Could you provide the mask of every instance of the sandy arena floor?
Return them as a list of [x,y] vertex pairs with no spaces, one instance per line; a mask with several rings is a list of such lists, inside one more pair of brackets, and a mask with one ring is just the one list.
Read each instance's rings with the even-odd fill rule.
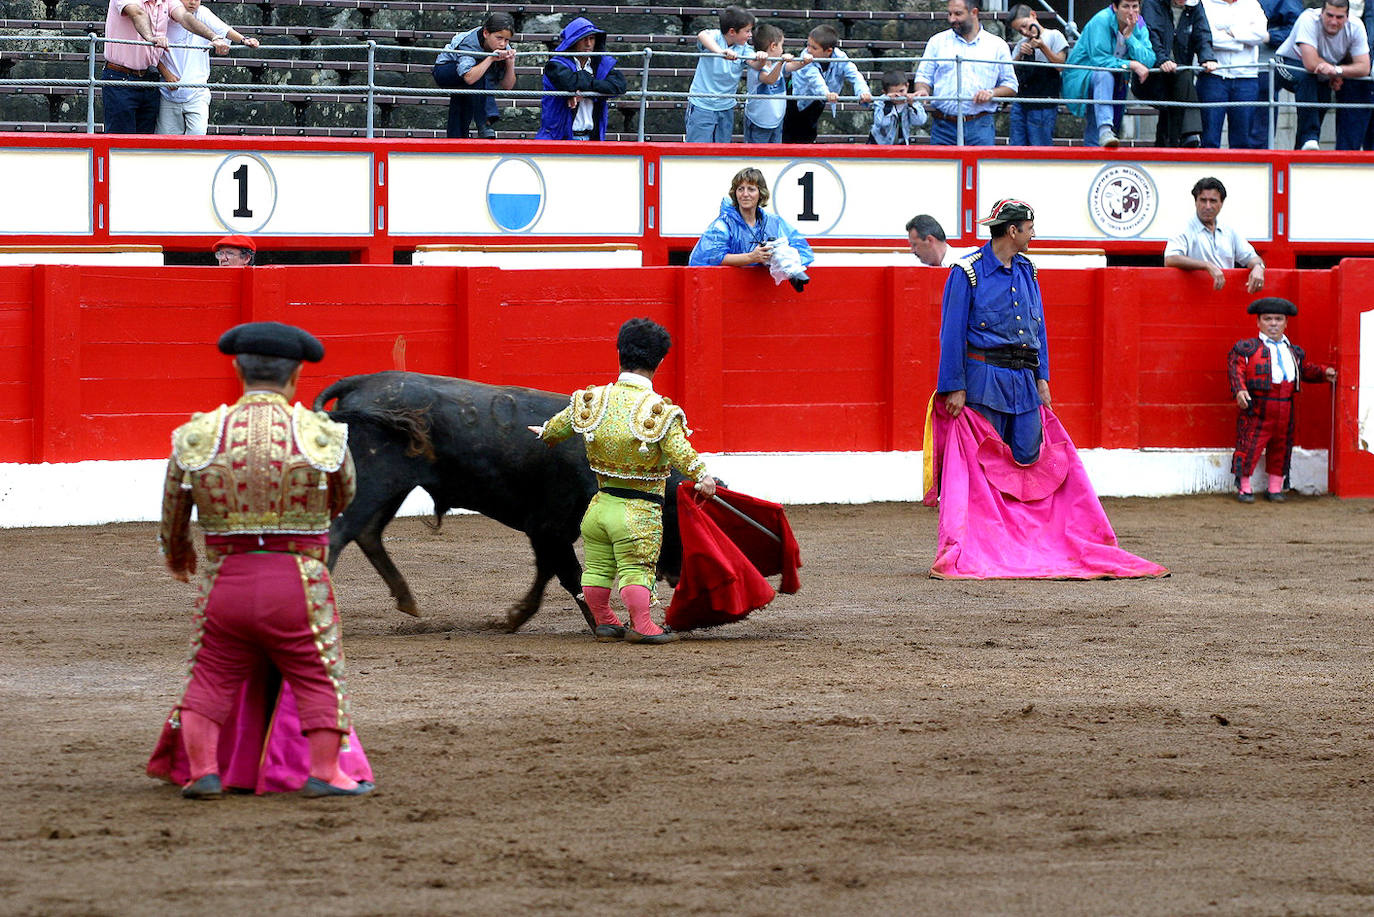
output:
[[659,914],[1366,914],[1374,910],[1370,588],[1374,575],[1374,504],[1297,496],[1281,507],[1209,497],[1106,502],[1124,547],[1170,566],[1174,577],[1160,581],[959,583],[928,580],[936,514],[912,505],[797,507],[791,514],[806,564],[803,590],[740,624],[657,649],[595,644],[558,587],[524,633],[504,635],[485,623],[523,590],[532,571],[524,538],[478,516],[450,517],[439,534],[410,519],[394,524],[389,545],[426,611],[419,621],[395,613],[381,581],[351,547],[337,569],[358,730],[380,779],[377,793],[360,801],[238,797],[192,804],[141,771],[179,686],[192,593],[161,572],[151,525],[0,531],[0,914]]

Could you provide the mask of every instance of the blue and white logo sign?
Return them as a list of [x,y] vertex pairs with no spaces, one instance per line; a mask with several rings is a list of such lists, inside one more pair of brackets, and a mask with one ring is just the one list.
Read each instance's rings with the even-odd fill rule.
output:
[[1158,196],[1153,180],[1147,172],[1132,165],[1103,166],[1091,183],[1088,196],[1089,213],[1094,224],[1104,233],[1112,237],[1127,238],[1138,236],[1150,226],[1157,212]]
[[493,222],[501,231],[515,233],[528,231],[536,225],[543,213],[546,201],[546,188],[543,176],[535,162],[528,158],[511,156],[500,159],[490,173],[487,186],[486,198],[489,214]]

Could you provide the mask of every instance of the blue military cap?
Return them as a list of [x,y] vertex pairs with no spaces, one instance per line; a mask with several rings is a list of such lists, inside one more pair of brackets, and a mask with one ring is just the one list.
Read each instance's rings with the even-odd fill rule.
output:
[[324,358],[324,346],[318,339],[301,328],[277,322],[267,321],[240,324],[226,331],[217,342],[220,352],[230,355],[249,354],[280,357],[299,361],[318,362]]

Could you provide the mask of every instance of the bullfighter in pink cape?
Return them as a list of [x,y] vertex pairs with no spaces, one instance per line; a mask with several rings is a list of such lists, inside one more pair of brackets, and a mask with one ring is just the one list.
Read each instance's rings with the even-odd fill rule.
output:
[[982,222],[990,228],[991,242],[954,263],[943,294],[937,395],[932,401],[926,428],[926,503],[940,503],[937,552],[930,575],[942,578],[1094,578],[1168,575],[1166,569],[1121,550],[1069,437],[1051,410],[1049,354],[1043,305],[1035,267],[1025,254],[1034,236],[1034,211],[1021,200],[1000,200]]

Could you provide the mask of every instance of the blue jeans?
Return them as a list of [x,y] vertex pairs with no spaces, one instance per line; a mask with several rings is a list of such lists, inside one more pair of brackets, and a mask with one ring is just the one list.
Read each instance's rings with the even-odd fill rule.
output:
[[1110,104],[1111,101],[1125,100],[1128,84],[1127,76],[1101,71],[1093,71],[1090,75],[1090,97],[1086,104],[1086,115],[1084,119],[1084,146],[1100,147],[1099,136],[1102,127],[1111,127],[1119,132],[1125,106]]
[[[495,95],[464,94],[450,96],[446,132],[448,138],[467,138],[470,134],[470,125],[476,120],[479,131],[499,120],[500,116]],[[468,89],[486,85],[485,78],[472,86],[468,85],[457,72],[457,61],[448,61],[432,67],[432,75],[439,88]]]
[[734,107],[718,111],[701,108],[689,102],[686,112],[685,123],[685,142],[701,142],[730,143],[733,137]]
[[743,139],[744,143],[761,143],[772,144],[781,143],[782,137],[782,126],[781,122],[774,128],[765,128],[757,126],[746,116],[744,120]]
[[157,71],[152,71],[154,78],[140,77],[115,71],[107,67],[102,70],[100,79],[124,81],[129,83],[128,87],[105,86],[101,88],[103,111],[104,132],[108,134],[154,134],[156,129],[161,99]]
[[[964,146],[990,146],[995,144],[994,120],[992,114],[986,114],[970,121],[967,117],[964,122]],[[957,145],[957,122],[935,118],[933,115],[929,123],[930,133],[930,144],[935,145]]]
[[1009,141],[1011,146],[1053,146],[1053,134],[1058,114],[1057,107],[1039,107],[1015,102],[1011,104],[1010,117],[1010,130]]
[[[1297,116],[1298,126],[1294,149],[1300,149],[1308,140],[1319,140],[1323,120],[1327,112],[1325,105],[1329,105],[1333,97],[1340,103],[1368,103],[1370,99],[1370,83],[1362,80],[1346,80],[1340,89],[1333,93],[1328,82],[1318,80],[1301,66],[1301,62],[1286,58],[1278,58],[1280,65],[1278,78],[1282,86],[1293,92],[1298,102],[1318,103],[1316,107],[1299,107]],[[1336,150],[1361,150],[1370,118],[1369,108],[1337,109],[1336,118]]]
[[1232,149],[1254,148],[1252,123],[1257,113],[1252,104],[1233,104],[1255,102],[1258,96],[1259,78],[1224,78],[1213,74],[1199,73],[1196,82],[1198,100],[1204,103],[1233,103],[1223,107],[1203,108],[1201,113],[1203,128],[1201,146],[1208,148],[1220,148],[1223,125],[1229,119],[1229,144]]

